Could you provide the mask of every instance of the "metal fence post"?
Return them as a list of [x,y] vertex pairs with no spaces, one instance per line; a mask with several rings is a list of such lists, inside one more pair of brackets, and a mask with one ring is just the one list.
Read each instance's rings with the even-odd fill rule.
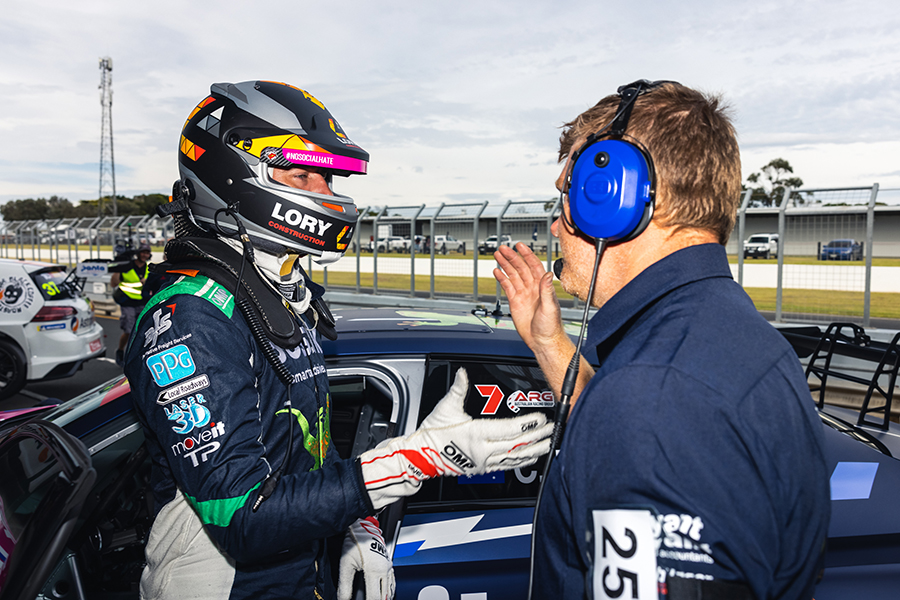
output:
[[[497,250],[501,244],[502,236],[502,221],[503,217],[512,203],[512,201],[508,200],[499,214],[497,218],[496,237]],[[495,287],[496,302],[500,302],[501,298],[501,287],[499,281],[497,281]]]
[[426,204],[422,204],[411,220],[410,225],[410,255],[411,259],[410,268],[410,297],[415,297],[415,255],[416,251],[415,236],[415,225],[418,218],[424,209]]
[[380,218],[386,211],[388,207],[384,206],[378,213],[373,220],[373,232],[372,236],[373,240],[373,294],[377,295],[378,291],[378,281],[377,283],[378,275],[377,263],[378,251],[378,222]]
[[[743,277],[744,257],[743,244],[746,236],[745,231],[745,225],[746,211],[749,205],[753,190],[748,189],[744,192],[739,209],[738,218],[738,282],[743,288]],[[781,242],[779,238],[779,254],[781,254]]]
[[430,261],[430,293],[429,298],[435,298],[435,221],[445,206],[445,203],[442,202],[436,211],[432,216],[430,220],[430,233],[429,237]]
[[783,289],[783,275],[785,242],[784,238],[786,217],[785,213],[793,188],[785,187],[779,209],[778,218],[778,242],[776,302],[775,321],[780,323],[782,319]]
[[479,296],[478,288],[479,275],[478,271],[480,252],[478,245],[478,239],[480,219],[488,204],[485,200],[475,216],[473,232],[473,257],[474,261],[473,266],[473,300],[477,303]]
[[561,199],[557,198],[547,217],[547,242],[546,246],[547,258],[546,262],[548,271],[552,271],[552,248],[551,246],[553,238],[552,231],[551,233],[552,224],[555,220],[554,215],[557,209],[562,210]]
[[871,283],[872,260],[874,248],[873,247],[874,223],[874,208],[879,189],[879,183],[873,184],[867,208],[865,265],[864,313],[863,316],[863,328],[869,327],[870,321]]
[[361,290],[361,261],[362,229],[361,225],[363,218],[371,208],[367,207],[364,211],[360,211],[358,215],[357,222],[356,260],[357,265],[356,272],[356,293],[359,294]]

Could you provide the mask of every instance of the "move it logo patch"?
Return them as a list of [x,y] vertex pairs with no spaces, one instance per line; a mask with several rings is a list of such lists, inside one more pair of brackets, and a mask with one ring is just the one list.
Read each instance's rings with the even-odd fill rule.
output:
[[[526,391],[517,390],[512,392],[505,398],[507,407],[514,413],[518,413],[523,408],[551,408],[555,406],[553,395],[551,391]],[[495,415],[504,400],[504,395],[499,386],[492,384],[488,385],[480,384],[474,387],[486,401],[480,415]]]
[[194,374],[196,368],[190,350],[182,344],[150,356],[145,362],[156,384],[160,387],[165,387]]
[[0,313],[12,314],[19,313],[28,308],[33,304],[35,296],[35,290],[29,283],[28,278],[12,276],[0,279]]

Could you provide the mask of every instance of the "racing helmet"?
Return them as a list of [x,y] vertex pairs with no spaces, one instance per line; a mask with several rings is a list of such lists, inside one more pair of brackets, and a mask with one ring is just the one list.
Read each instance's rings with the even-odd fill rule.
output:
[[[318,263],[328,264],[340,258],[347,249],[356,228],[358,211],[352,199],[341,195],[332,196],[296,189],[276,182],[271,178],[272,169],[278,167],[313,166],[326,169],[326,180],[331,188],[332,175],[366,174],[369,154],[349,139],[336,120],[320,101],[306,91],[287,84],[269,81],[250,81],[235,84],[217,83],[211,86],[210,95],[199,103],[186,120],[179,143],[180,191],[196,224],[207,231],[238,232],[234,218],[240,219],[255,246],[270,252],[294,251],[315,256]],[[223,213],[230,205],[237,209],[233,217]]]

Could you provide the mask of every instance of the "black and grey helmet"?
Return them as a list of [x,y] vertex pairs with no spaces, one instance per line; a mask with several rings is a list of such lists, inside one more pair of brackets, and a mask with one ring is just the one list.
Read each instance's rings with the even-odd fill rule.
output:
[[330,196],[289,187],[273,181],[270,170],[275,167],[312,166],[327,169],[329,186],[333,175],[366,174],[369,154],[350,140],[324,105],[308,92],[287,84],[267,81],[251,81],[234,84],[220,83],[211,85],[210,95],[197,105],[183,127],[179,148],[180,186],[195,222],[207,230],[237,231],[234,220],[221,212],[236,202],[239,217],[254,242],[270,249],[283,249],[316,256],[321,263],[328,264],[343,255],[352,239],[359,214],[352,198],[340,195]]

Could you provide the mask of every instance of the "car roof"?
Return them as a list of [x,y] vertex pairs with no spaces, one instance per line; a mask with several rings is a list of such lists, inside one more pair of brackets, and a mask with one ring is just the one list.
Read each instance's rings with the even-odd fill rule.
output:
[[[487,314],[480,316],[462,310],[394,308],[348,308],[334,310],[338,339],[334,341],[323,340],[321,344],[326,357],[359,354],[425,354],[440,353],[491,356],[509,356],[533,359],[533,354],[519,336],[511,319],[507,316],[497,317]],[[566,328],[569,335],[577,335],[579,325],[569,323]]]
[[22,268],[29,273],[50,267],[54,267],[65,268],[61,265],[56,263],[51,263],[31,260],[9,259],[0,259],[0,270],[5,266],[17,266]]

